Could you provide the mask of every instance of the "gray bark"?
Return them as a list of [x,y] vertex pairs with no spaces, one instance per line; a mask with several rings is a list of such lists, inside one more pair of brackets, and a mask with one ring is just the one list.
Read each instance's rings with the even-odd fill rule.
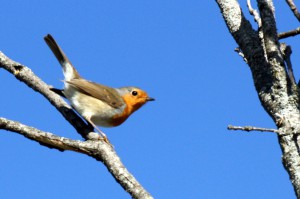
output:
[[261,26],[258,30],[254,30],[251,24],[245,17],[237,0],[216,0],[229,31],[235,40],[243,54],[248,64],[251,71],[257,93],[261,103],[266,112],[270,115],[278,128],[278,139],[283,154],[282,158],[284,167],[288,173],[296,194],[297,198],[300,198],[300,158],[298,142],[298,138],[300,131],[299,93],[299,88],[290,78],[284,62],[284,52],[281,51],[281,45],[278,39],[273,2],[270,0],[257,0],[258,9],[261,20]]
[[121,185],[123,189],[136,199],[151,199],[153,198],[142,186],[126,168],[123,164],[113,148],[113,147],[102,140],[99,140],[99,135],[93,132],[91,127],[84,122],[70,107],[67,103],[62,100],[57,94],[49,90],[49,86],[34,74],[30,69],[25,66],[11,60],[0,51],[0,68],[2,68],[13,74],[16,78],[44,96],[63,116],[77,131],[86,141],[73,140],[55,135],[51,133],[42,131],[32,127],[27,126],[18,122],[10,120],[4,118],[0,118],[0,129],[2,129],[20,134],[27,138],[37,142],[44,146],[62,151],[69,150],[87,155],[103,163],[114,178]]

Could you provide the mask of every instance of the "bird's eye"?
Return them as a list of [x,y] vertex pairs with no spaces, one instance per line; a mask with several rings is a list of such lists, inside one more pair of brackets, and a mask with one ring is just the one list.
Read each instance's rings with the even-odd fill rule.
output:
[[136,91],[132,91],[132,95],[135,96],[139,95],[138,94],[138,92]]

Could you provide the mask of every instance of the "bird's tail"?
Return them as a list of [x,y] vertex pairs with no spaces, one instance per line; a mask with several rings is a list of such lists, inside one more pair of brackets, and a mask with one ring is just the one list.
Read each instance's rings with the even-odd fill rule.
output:
[[78,78],[80,77],[79,73],[76,70],[70,61],[62,50],[51,35],[49,34],[44,37],[44,39],[45,41],[55,56],[61,65],[62,66],[65,79],[65,81],[70,81],[71,79]]

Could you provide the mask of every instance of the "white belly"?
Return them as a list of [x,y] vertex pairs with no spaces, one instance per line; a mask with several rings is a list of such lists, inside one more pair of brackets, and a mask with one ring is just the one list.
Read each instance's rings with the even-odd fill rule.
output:
[[81,93],[79,92],[75,89],[70,86],[67,86],[64,91],[65,96],[67,97],[71,104],[82,117],[86,119],[90,118],[95,125],[100,126],[108,127],[112,126],[108,123],[116,114],[121,114],[125,107],[125,106],[120,109],[117,109],[112,107],[98,99],[95,98]]

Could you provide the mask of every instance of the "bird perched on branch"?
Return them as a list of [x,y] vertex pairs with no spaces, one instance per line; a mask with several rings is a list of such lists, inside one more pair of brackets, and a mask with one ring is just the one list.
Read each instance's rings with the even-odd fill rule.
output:
[[121,124],[133,113],[149,101],[154,101],[154,98],[149,97],[145,91],[135,87],[129,87],[113,88],[86,80],[82,78],[52,36],[49,34],[43,38],[48,45],[59,62],[63,69],[64,79],[64,89],[62,90],[53,88],[51,90],[68,99],[73,108],[90,124],[98,131],[106,142],[109,143],[107,136],[96,126],[110,127],[114,127]]

